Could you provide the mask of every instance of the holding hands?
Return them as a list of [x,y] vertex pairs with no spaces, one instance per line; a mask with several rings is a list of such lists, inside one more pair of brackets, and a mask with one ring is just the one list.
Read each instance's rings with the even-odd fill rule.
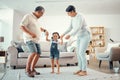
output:
[[70,35],[66,35],[66,37],[64,34],[59,37],[62,38],[65,36],[65,39],[68,39],[66,40],[70,39]]
[[47,37],[49,34],[47,30],[43,28],[40,28],[41,31],[46,33],[45,34]]
[[68,35],[64,38],[68,40],[69,38],[70,40],[70,35]]

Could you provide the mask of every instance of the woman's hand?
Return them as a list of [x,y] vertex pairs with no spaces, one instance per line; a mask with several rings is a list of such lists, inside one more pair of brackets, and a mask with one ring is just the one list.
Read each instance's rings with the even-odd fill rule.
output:
[[62,39],[63,39],[64,35],[63,34],[59,37]]
[[68,35],[64,38],[67,39],[71,38],[70,37],[70,35]]

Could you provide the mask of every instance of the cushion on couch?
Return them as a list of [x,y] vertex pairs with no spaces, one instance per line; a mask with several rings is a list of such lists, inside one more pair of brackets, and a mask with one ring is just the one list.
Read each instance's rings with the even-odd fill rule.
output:
[[73,52],[60,52],[60,58],[70,58],[75,56],[75,53]]
[[67,52],[67,42],[65,42],[61,45],[60,43],[58,46],[60,52]]
[[[41,51],[44,52],[50,52],[50,47],[51,43],[46,41],[44,42],[40,42]],[[60,52],[67,52],[67,42],[65,42],[61,45],[60,43],[58,46]]]
[[[69,58],[74,57],[75,53],[73,52],[60,52],[60,58]],[[20,52],[20,54],[18,54],[18,57],[21,58],[27,58],[31,53]],[[41,52],[43,53],[39,56],[42,58],[49,58],[50,56],[50,52]]]
[[25,43],[21,41],[11,41],[11,46],[12,44],[15,48],[16,46],[16,48],[18,51],[18,53],[23,52],[25,51],[22,49],[22,45],[25,45]]
[[69,46],[68,48],[67,46],[67,51],[70,52],[75,52],[76,47],[74,46]]
[[[29,53],[22,52],[21,51],[19,55],[18,53],[18,57],[21,58],[26,58],[32,53],[27,52]],[[49,58],[50,54],[50,52],[42,52],[42,55],[41,53],[40,57],[45,58]]]
[[50,42],[44,41],[46,42],[40,42],[41,51],[44,52],[50,52]]
[[21,47],[24,52],[29,53],[29,49],[27,45],[22,45]]
[[20,47],[22,46],[20,46],[16,47],[16,48],[18,52],[18,53],[23,52],[25,51]]

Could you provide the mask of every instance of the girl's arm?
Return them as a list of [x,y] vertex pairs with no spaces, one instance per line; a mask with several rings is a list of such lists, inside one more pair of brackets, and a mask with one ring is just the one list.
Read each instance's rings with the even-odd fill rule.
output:
[[60,38],[61,41],[58,43],[62,45],[63,44],[63,40],[64,39]]
[[48,39],[49,34],[47,30],[41,27],[40,30],[45,33],[46,37],[46,41],[50,41],[50,39]]

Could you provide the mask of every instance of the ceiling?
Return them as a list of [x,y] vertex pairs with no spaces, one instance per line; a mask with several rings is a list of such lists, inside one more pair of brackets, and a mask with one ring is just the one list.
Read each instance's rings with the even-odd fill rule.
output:
[[47,15],[60,15],[65,14],[65,9],[68,5],[72,4],[73,5],[78,9],[76,10],[85,14],[120,14],[120,0],[0,0],[0,9],[6,8],[10,8],[14,9],[23,13],[28,13],[32,11],[33,11],[36,6],[41,5],[45,8],[45,11]]

